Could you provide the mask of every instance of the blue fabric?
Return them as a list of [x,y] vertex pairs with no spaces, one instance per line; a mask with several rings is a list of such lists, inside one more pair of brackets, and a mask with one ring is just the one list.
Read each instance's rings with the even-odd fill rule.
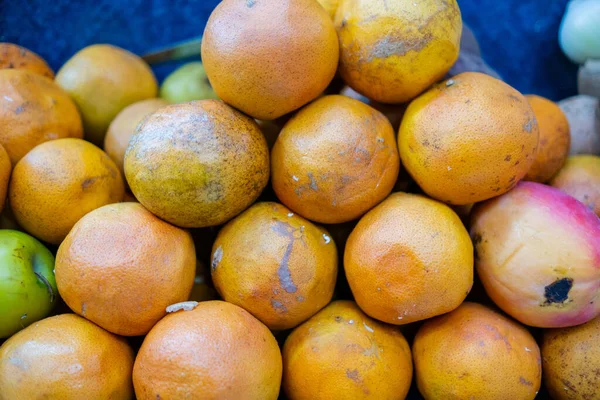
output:
[[[117,45],[139,54],[176,42],[200,35],[212,9],[218,4],[217,0],[0,0],[0,40],[20,44],[42,55],[56,70],[79,49],[94,43],[109,43]],[[568,0],[459,0],[464,21],[474,32],[480,43],[484,59],[510,84],[524,93],[534,93],[557,100],[576,94],[576,66],[568,61],[558,46],[558,28]],[[179,64],[171,63],[156,67],[155,71],[159,80],[163,78]]]

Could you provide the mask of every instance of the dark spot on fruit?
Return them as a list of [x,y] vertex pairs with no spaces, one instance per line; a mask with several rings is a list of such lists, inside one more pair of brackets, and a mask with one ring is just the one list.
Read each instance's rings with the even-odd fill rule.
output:
[[504,159],[504,161],[508,162],[511,161],[512,158],[511,155],[506,155]]
[[427,147],[431,144],[430,143],[427,139],[423,141],[422,144],[423,146]]
[[82,189],[86,189],[95,183],[94,182],[99,178],[97,177],[92,177],[90,178],[86,178],[81,184]]
[[391,36],[387,35],[373,44],[367,62],[371,62],[375,59],[384,59],[394,55],[401,56],[410,51],[418,51],[426,47],[433,38],[432,33],[427,33],[416,39],[408,39],[404,36]]
[[360,377],[357,369],[349,370],[348,368],[346,371],[346,376],[350,379],[357,383],[360,381]]
[[528,380],[521,376],[519,378],[519,382],[524,385],[528,386],[532,386],[533,384],[532,382]]
[[546,298],[546,302],[543,304],[564,303],[568,298],[568,294],[573,284],[573,279],[569,278],[563,278],[557,280],[544,288],[544,297]]
[[309,172],[307,175],[310,181],[310,185],[309,186],[312,190],[317,191],[318,189],[318,187],[315,179],[314,178],[313,174]]
[[495,187],[497,188],[493,189],[494,192],[498,192],[502,189],[499,187]]
[[287,293],[296,293],[297,288],[292,280],[291,273],[289,267],[289,261],[295,240],[294,233],[294,228],[286,222],[282,222],[277,220],[272,228],[276,232],[282,236],[287,237],[289,241],[277,271],[279,279],[280,285]]
[[509,183],[511,183],[515,181],[516,180],[516,176],[512,176],[509,180]]
[[25,109],[24,105],[23,104],[19,106],[15,109],[15,114],[18,115],[22,113]]
[[348,19],[344,18],[341,23],[341,28],[344,28],[347,24],[347,20]]
[[284,313],[288,312],[287,311],[287,309],[285,305],[284,305],[280,302],[274,299],[271,299],[271,303],[273,308]]
[[211,270],[214,272],[218,266],[222,259],[223,255],[223,251],[222,246],[220,246],[215,250],[211,263]]
[[8,65],[8,69],[13,69],[14,67],[14,65],[11,61]]
[[336,322],[340,322],[342,320],[341,316],[336,316],[335,318]]
[[515,101],[520,102],[521,102],[521,99],[519,97],[512,94],[509,94],[508,97]]
[[472,237],[473,243],[474,244],[476,245],[482,242],[482,238],[481,234],[477,233],[474,233]]

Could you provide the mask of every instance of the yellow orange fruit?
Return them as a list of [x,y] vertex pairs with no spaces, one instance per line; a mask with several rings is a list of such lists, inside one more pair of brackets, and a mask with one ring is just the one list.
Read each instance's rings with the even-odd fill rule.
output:
[[74,314],[62,314],[39,321],[17,333],[6,341],[0,348],[0,400],[58,399],[62,400],[103,399],[128,400],[133,398],[132,373],[134,358],[133,351],[125,340]]
[[284,366],[283,387],[290,400],[345,399],[404,399],[410,387],[413,372],[410,348],[406,340],[398,328],[373,320],[363,313],[353,301],[335,301],[293,331],[288,337],[283,348],[283,360]]
[[67,138],[43,143],[36,147],[17,163],[13,170],[9,186],[9,201],[17,221],[21,226],[34,236],[44,241],[59,245],[76,222],[87,213],[104,205],[121,201],[124,195],[124,184],[117,167],[107,154],[92,144],[81,139]]
[[135,392],[138,400],[173,399],[190,399],[195,398],[220,399],[274,400],[278,398],[282,371],[281,354],[276,341],[268,328],[242,308],[222,301],[208,301],[200,303],[191,310],[171,313],[157,323],[144,340],[136,359],[133,372]]
[[125,153],[131,137],[134,133],[137,127],[143,120],[148,115],[169,104],[166,100],[157,98],[139,101],[124,108],[112,121],[109,126],[104,141],[104,149],[118,167],[123,175],[124,173],[123,165]]
[[548,329],[544,331],[541,347],[544,376],[544,383],[553,399],[558,400],[580,400],[595,399],[599,396],[600,380],[600,335],[600,316],[586,323],[573,327],[557,329]]
[[539,347],[529,332],[519,324],[480,304],[465,302],[457,309],[447,314],[425,322],[416,335],[412,347],[417,387],[426,400],[441,399],[446,400],[479,399],[499,400],[514,399],[535,399],[541,385],[541,360]]
[[473,247],[468,233],[456,213],[446,205],[423,196],[403,193],[393,193],[386,200],[362,217],[347,240],[344,255],[344,267],[347,279],[356,301],[363,311],[372,317],[391,324],[404,324],[425,319],[451,311],[461,304],[471,289],[473,282]]
[[22,69],[30,71],[46,77],[50,79],[54,79],[54,73],[43,58],[37,54],[21,46],[11,43],[0,43],[0,69]]
[[314,0],[224,0],[214,9],[205,28],[201,49],[203,63],[210,82],[218,97],[236,108],[257,119],[272,120],[297,109],[317,97],[330,83],[336,72],[339,55],[337,36],[331,19],[325,10]]
[[404,0],[343,0],[337,10],[334,23],[338,33],[340,50],[340,62],[339,71],[343,79],[356,91],[374,100],[384,103],[401,103],[412,99],[432,84],[442,78],[458,58],[462,24],[460,10],[455,0],[426,0],[422,1]]
[[67,93],[52,81],[38,74],[27,70],[5,69],[0,71],[0,127],[0,141],[9,155],[11,162],[15,165],[26,153],[39,144],[50,140],[69,137],[82,138],[83,134],[82,122],[76,106]]
[[568,157],[564,165],[548,184],[557,188],[575,198],[583,203],[600,217],[600,157],[593,155],[578,155]]
[[79,108],[83,122],[86,139],[99,146],[103,144],[104,137],[111,122],[123,108],[133,103],[157,96],[158,88],[157,82],[151,69],[140,57],[116,46],[104,44],[96,44],[84,48],[78,52],[63,65],[56,75],[56,82],[69,93]]
[[356,219],[384,199],[392,190],[399,172],[399,158],[392,126],[383,114],[360,101],[339,95],[328,95],[315,101],[301,110],[286,123],[273,147],[271,159],[272,184],[277,197],[289,208],[307,218],[321,223],[339,223]]
[[166,308],[172,304],[188,300],[194,280],[196,263],[194,246],[190,233],[159,219],[138,203],[117,203],[102,207],[87,214],[75,225],[58,249],[55,268],[57,285],[60,295],[72,310],[111,332],[122,335],[131,336],[146,334],[166,313]]
[[556,103],[543,97],[532,95],[527,95],[526,98],[532,108],[538,123],[539,133],[539,143],[534,162],[524,179],[537,182],[544,183],[548,181],[563,165],[568,155],[570,146],[570,133],[568,120],[563,112]]
[[7,196],[9,181],[12,169],[12,165],[8,154],[2,145],[0,143],[0,213],[4,208]]
[[398,142],[402,163],[417,183],[429,196],[453,205],[463,205],[480,201],[497,196],[511,189],[528,171],[535,159],[539,134],[534,112],[524,96],[504,82],[481,73],[465,72],[435,86],[412,101],[405,112],[399,131]]
[[211,267],[214,285],[224,300],[243,307],[271,329],[279,330],[292,328],[312,316],[331,300],[336,282],[338,257],[335,244],[326,230],[313,224],[278,203],[262,202],[254,205],[227,224],[219,233],[214,243]]
[[269,176],[269,154],[265,138],[254,120],[218,100],[203,100],[167,106],[149,116],[139,127],[131,140],[126,152],[124,165],[126,178],[134,195],[143,205],[160,218],[182,227],[202,227],[222,224],[237,215],[256,200],[268,182]]

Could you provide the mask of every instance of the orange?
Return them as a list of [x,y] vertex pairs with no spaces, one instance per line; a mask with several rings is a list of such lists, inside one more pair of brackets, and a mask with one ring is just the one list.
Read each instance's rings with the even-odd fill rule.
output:
[[293,331],[288,337],[283,348],[283,360],[284,364],[283,387],[290,400],[345,399],[404,399],[410,387],[413,372],[410,348],[406,340],[398,328],[374,320],[365,315],[353,301],[335,301]]
[[203,100],[167,106],[149,116],[139,127],[131,140],[125,155],[125,174],[129,185],[136,198],[148,209],[160,218],[182,227],[204,227],[222,224],[240,213],[254,202],[268,183],[269,173],[269,154],[265,138],[254,120],[218,100]]
[[399,172],[399,161],[394,134],[391,124],[383,114],[360,101],[339,95],[329,95],[318,99],[301,110],[286,123],[273,147],[271,160],[273,188],[279,199],[289,208],[307,218],[322,223],[340,223],[355,219],[383,200],[392,190]]
[[84,48],[77,53],[63,65],[56,75],[56,82],[69,93],[77,105],[82,117],[86,138],[95,144],[101,146],[110,123],[123,108],[138,101],[156,97],[158,92],[158,85],[153,73],[149,66],[138,56],[118,47],[105,44],[96,44]]
[[104,140],[104,149],[120,170],[124,175],[123,163],[126,150],[130,139],[137,127],[143,120],[146,116],[163,107],[169,104],[166,100],[157,98],[139,101],[124,108],[114,119],[110,124]]
[[526,98],[532,108],[538,123],[539,131],[539,143],[534,162],[524,179],[543,183],[547,182],[563,165],[568,155],[570,146],[570,132],[568,120],[563,112],[557,104],[545,98],[534,95],[527,95]]
[[50,140],[69,137],[78,138],[83,138],[82,122],[77,108],[66,92],[50,80],[38,74],[25,70],[5,69],[0,71],[0,127],[0,141],[9,155],[11,161],[14,165],[28,152],[37,145]]
[[574,327],[558,329],[546,329],[544,333],[541,347],[543,363],[544,383],[554,400],[577,400],[598,399],[600,384],[600,341],[600,316],[586,323]]
[[462,24],[460,10],[455,0],[426,0],[422,1],[406,0],[345,0],[340,2],[334,21],[339,36],[340,56],[339,72],[343,79],[355,90],[371,99],[385,103],[401,103],[412,99],[432,84],[442,78],[458,58]]
[[583,203],[600,217],[600,157],[593,155],[579,155],[568,157],[564,165],[548,184],[557,188],[575,198]]
[[43,58],[42,58],[37,54],[21,46],[14,44],[4,42],[6,43],[0,43],[0,69],[21,69],[33,72],[51,79],[54,79],[54,73]]
[[223,299],[244,308],[270,328],[276,330],[289,329],[311,317],[331,300],[336,282],[338,257],[335,244],[327,231],[298,216],[282,205],[271,202],[262,202],[254,205],[226,225],[219,233],[214,243],[211,267],[214,285]]
[[476,399],[503,400],[510,399],[535,399],[541,384],[541,361],[539,347],[529,332],[519,324],[480,304],[466,302],[457,309],[447,314],[425,322],[417,333],[412,346],[416,378],[418,389],[426,400],[438,399],[449,400]]
[[71,309],[109,331],[121,335],[132,336],[146,334],[158,320],[164,316],[169,305],[187,300],[194,281],[196,263],[194,246],[190,233],[158,219],[138,203],[117,203],[102,207],[87,214],[75,225],[58,249],[55,268],[57,285],[60,295]]
[[8,339],[0,348],[0,399],[9,400],[53,399],[57,400],[106,399],[125,400],[133,398],[132,373],[134,358],[133,351],[124,339],[117,336],[74,314],[63,314],[38,321]]
[[124,187],[123,180],[114,162],[101,150],[92,144],[81,139],[67,138],[44,143],[36,147],[17,163],[14,168],[9,186],[9,201],[18,223],[33,236],[47,242],[59,245],[76,222],[87,213],[103,205],[121,201],[124,195]]
[[402,163],[417,183],[429,196],[454,205],[465,205],[497,196],[511,189],[528,171],[535,159],[539,134],[534,113],[526,99],[517,91],[503,82],[482,73],[466,72],[438,84],[411,102],[405,113],[399,130],[398,143]]
[[173,399],[222,399],[275,400],[278,396],[282,371],[281,355],[275,338],[265,326],[242,308],[222,301],[201,302],[193,310],[171,313],[157,323],[144,340],[136,359],[133,372],[135,392],[138,400]]
[[257,119],[272,120],[297,109],[315,98],[324,91],[336,73],[339,54],[337,37],[331,18],[315,0],[224,0],[214,9],[205,28],[201,49],[203,63],[210,82],[218,97],[234,107]]
[[0,213],[4,208],[5,203],[7,196],[8,186],[12,168],[11,162],[7,152],[0,143]]
[[468,233],[456,213],[444,204],[419,195],[400,193],[394,193],[383,202],[365,215],[358,223],[347,240],[344,255],[344,267],[347,279],[355,299],[363,311],[370,316],[388,323],[400,325],[429,318],[451,311],[460,305],[471,289],[473,282],[473,247]]

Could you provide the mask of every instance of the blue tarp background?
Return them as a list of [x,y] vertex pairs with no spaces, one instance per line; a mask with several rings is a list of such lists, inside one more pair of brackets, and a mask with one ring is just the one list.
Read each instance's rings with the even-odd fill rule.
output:
[[[79,49],[92,43],[108,43],[117,45],[139,54],[173,43],[201,35],[211,10],[218,4],[217,0],[0,0],[0,40],[20,44],[42,55],[56,70]],[[465,23],[472,28],[480,43],[484,59],[510,84],[524,93],[534,93],[557,100],[576,94],[576,66],[568,61],[558,46],[558,28],[568,0],[458,0]],[[155,68],[158,79],[164,78],[177,64],[173,63]]]

